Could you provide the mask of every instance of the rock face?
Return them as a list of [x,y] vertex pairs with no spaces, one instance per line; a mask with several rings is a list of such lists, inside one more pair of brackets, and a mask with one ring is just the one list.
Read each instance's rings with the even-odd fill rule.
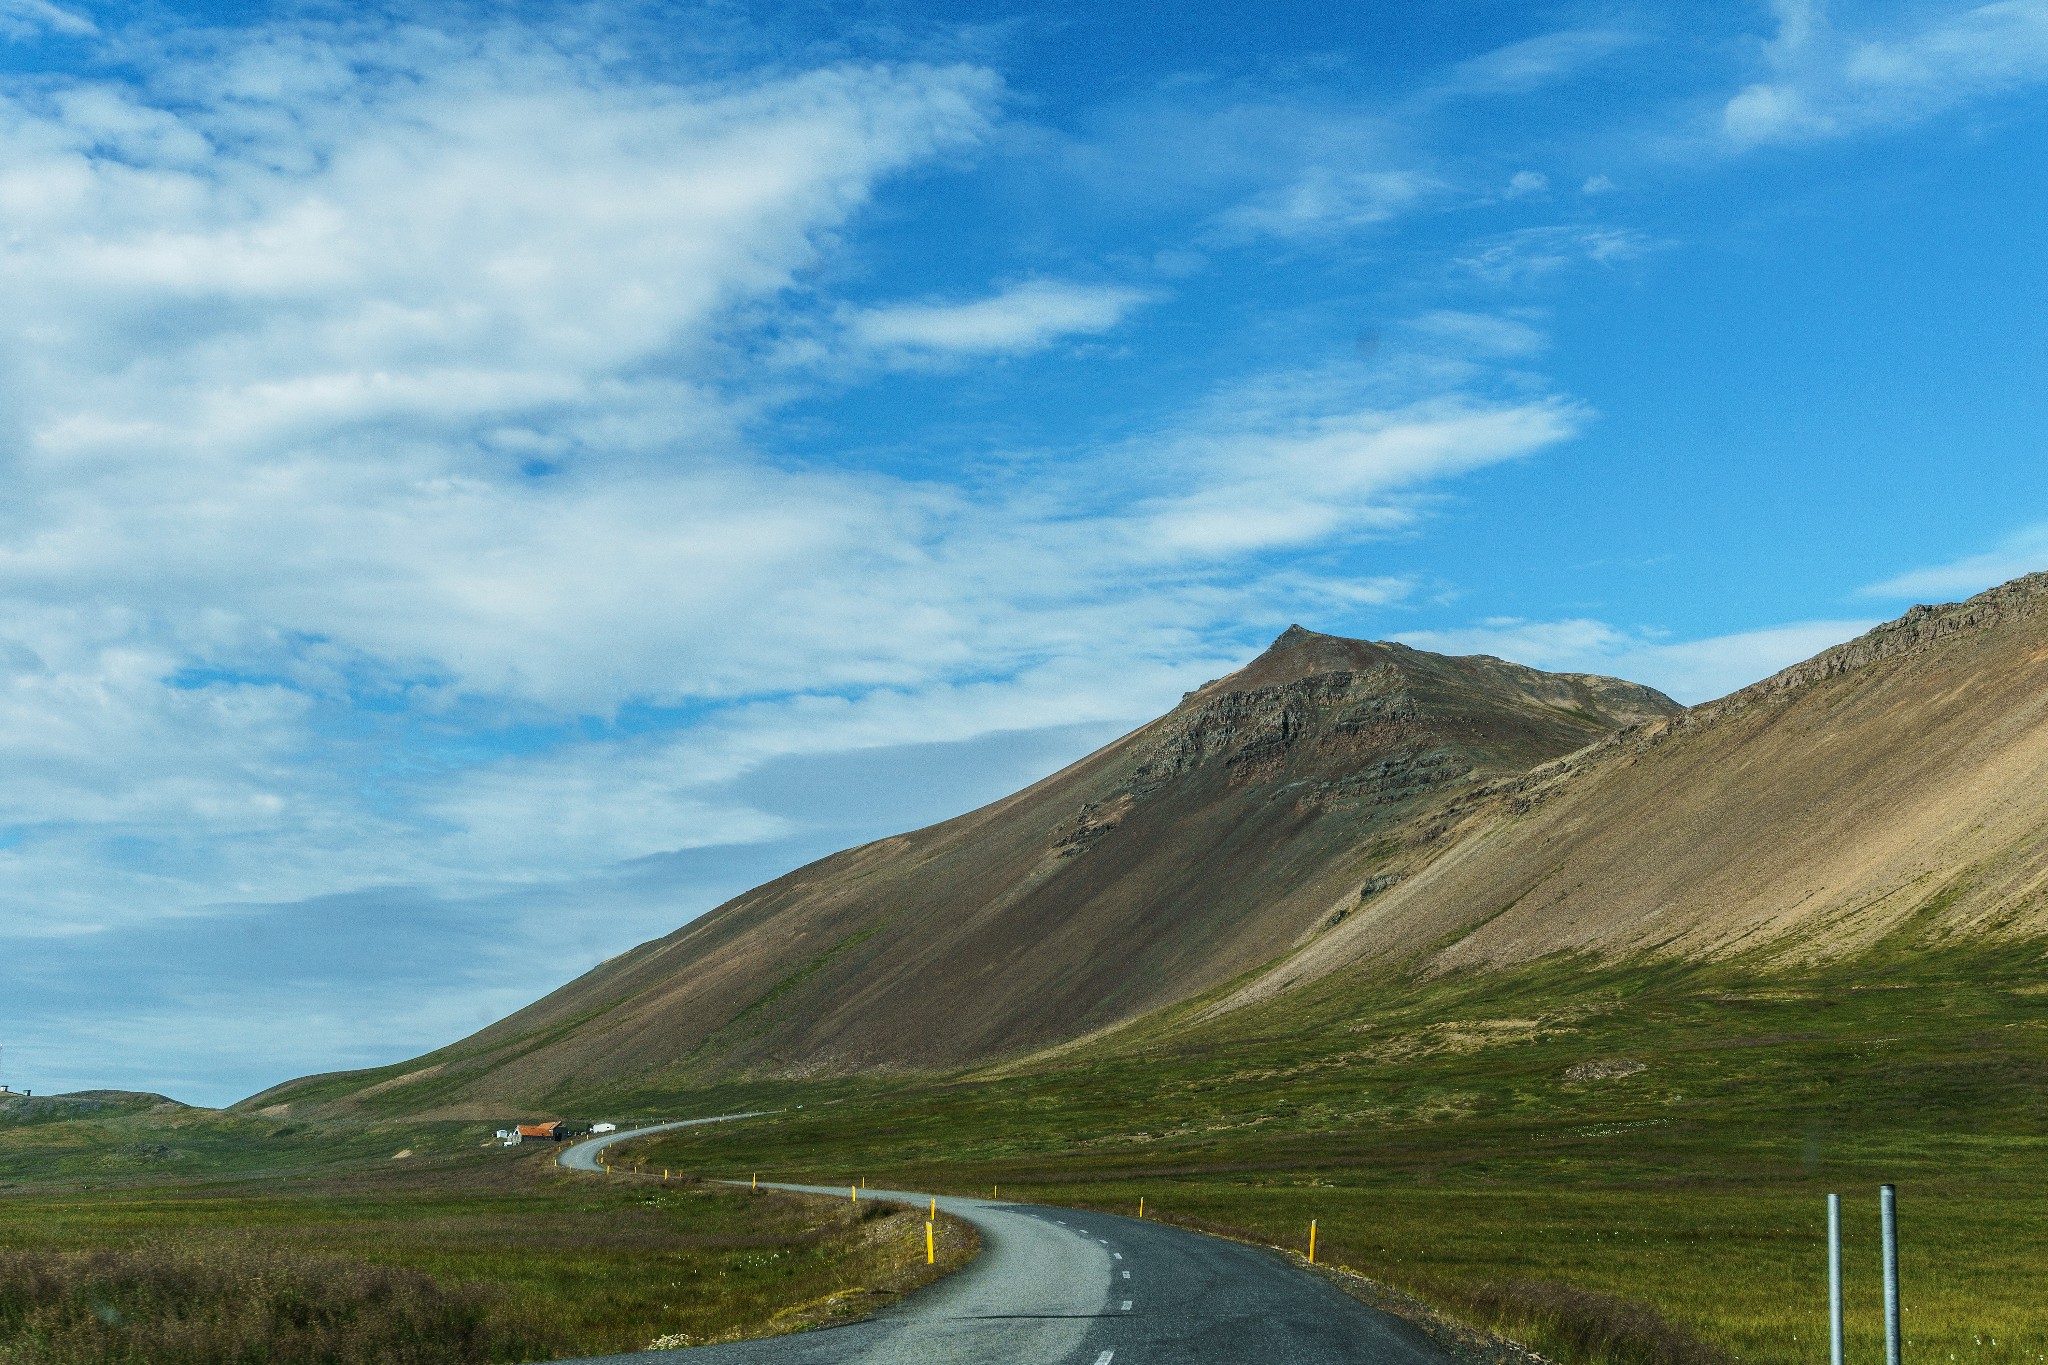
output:
[[[1293,627],[1245,669],[1191,692],[1172,712],[1025,791],[949,822],[840,853],[787,875],[601,967],[519,1014],[428,1058],[318,1087],[369,1107],[482,1113],[489,1105],[535,1103],[624,1082],[675,1084],[748,1075],[947,1068],[1024,1053],[1085,1035],[1210,989],[1295,947],[1399,879],[1387,859],[1453,798],[1681,709],[1654,690],[1606,678],[1545,673],[1486,657],[1452,659],[1401,646],[1335,638]],[[291,1102],[303,1094],[288,1084],[258,1099]]]

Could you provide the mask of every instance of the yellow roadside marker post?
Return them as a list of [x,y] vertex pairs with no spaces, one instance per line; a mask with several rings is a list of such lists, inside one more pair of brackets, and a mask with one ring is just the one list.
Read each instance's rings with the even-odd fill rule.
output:
[[935,1222],[936,1218],[936,1201],[935,1196],[931,1198],[930,1212],[928,1216],[929,1220]]
[[751,1181],[751,1190],[758,1193],[758,1173],[753,1173]]
[[662,1182],[665,1184],[669,1182],[670,1173],[668,1168],[663,1168],[662,1175]]
[[858,1186],[850,1186],[850,1201],[857,1204],[858,1198]]
[[1144,1216],[1144,1211],[1145,1199],[1141,1195],[1138,1205],[1138,1218],[1142,1220]]
[[999,1193],[999,1185],[992,1186],[992,1200],[998,1197]]
[[1312,1218],[1309,1233],[1308,1261],[1313,1264],[1315,1260],[1317,1222]]
[[934,1222],[928,1221],[926,1228],[927,1264],[935,1264]]

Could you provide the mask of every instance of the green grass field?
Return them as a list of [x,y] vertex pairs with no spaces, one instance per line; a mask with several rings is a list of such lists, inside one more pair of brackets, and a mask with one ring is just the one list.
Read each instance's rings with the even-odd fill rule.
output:
[[[456,1157],[414,1168],[179,1186],[17,1191],[0,1198],[0,1255],[13,1267],[55,1267],[54,1279],[37,1290],[20,1275],[0,1284],[0,1360],[13,1365],[70,1365],[74,1362],[513,1361],[641,1348],[660,1337],[679,1345],[791,1329],[859,1313],[961,1263],[974,1251],[971,1231],[947,1221],[937,1269],[924,1266],[923,1213],[651,1178],[583,1176],[556,1170],[541,1150]],[[360,1284],[331,1303],[314,1303],[314,1287]]]
[[[1175,1218],[1299,1249],[1317,1219],[1320,1259],[1344,1264],[1575,1365],[1681,1365],[1710,1360],[1824,1362],[1824,1195],[1846,1196],[1851,1358],[1878,1352],[1877,1185],[1899,1185],[1909,1361],[1993,1365],[2048,1361],[2048,984],[2041,943],[1967,949],[1902,936],[1858,960],[1805,971],[1758,963],[1617,968],[1558,961],[1510,974],[1435,979],[1333,978],[1260,1007],[1205,1021],[1199,1001],[1044,1064],[955,1077],[557,1095],[562,1111],[677,1115],[783,1107],[772,1117],[690,1130],[637,1146],[642,1162],[713,1176],[780,1178],[1004,1195]],[[57,1248],[264,1238],[267,1246],[420,1272],[451,1291],[488,1293],[495,1354],[642,1345],[658,1336],[756,1330],[877,1276],[854,1226],[819,1234],[818,1215],[709,1188],[594,1181],[539,1169],[528,1154],[478,1147],[483,1126],[383,1119],[302,1126],[241,1114],[117,1111],[0,1126],[0,1246]],[[1678,1334],[1604,1328],[1626,1320],[1642,1304]]]
[[1063,1059],[1059,1070],[840,1092],[771,1124],[676,1134],[648,1144],[647,1159],[714,1174],[761,1170],[829,1183],[860,1176],[894,1185],[1035,1199],[1198,1219],[1297,1249],[1318,1219],[1321,1259],[1341,1262],[1566,1360],[1632,1359],[1628,1348],[1586,1349],[1570,1324],[1500,1300],[1499,1286],[1519,1280],[1561,1284],[1646,1305],[1714,1351],[1744,1361],[1825,1362],[1824,1194],[1844,1194],[1851,1356],[1880,1351],[1877,1185],[1900,1186],[1908,1358],[1985,1364],[2048,1360],[2048,984],[2039,943],[1975,952],[1897,941],[1859,961],[1801,974],[1745,967],[1603,970],[1563,963],[1505,976],[1412,983],[1334,979],[1255,1011],[1199,1023],[1195,1006]]

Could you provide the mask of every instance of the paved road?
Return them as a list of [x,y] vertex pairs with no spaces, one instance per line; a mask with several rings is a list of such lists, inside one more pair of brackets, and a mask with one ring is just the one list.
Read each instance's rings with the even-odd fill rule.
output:
[[[788,1336],[708,1347],[592,1358],[583,1365],[688,1361],[692,1365],[903,1365],[1446,1365],[1447,1357],[1413,1326],[1374,1311],[1272,1252],[1134,1219],[1035,1206],[941,1196],[940,1207],[975,1224],[984,1239],[984,1252],[965,1269],[857,1324]],[[868,1196],[922,1204],[928,1195],[876,1190]]]
[[773,1111],[753,1111],[744,1113],[679,1121],[647,1126],[579,1141],[561,1150],[558,1155],[558,1164],[566,1168],[596,1173],[603,1169],[598,1159],[603,1150],[614,1144],[675,1129],[760,1116]]

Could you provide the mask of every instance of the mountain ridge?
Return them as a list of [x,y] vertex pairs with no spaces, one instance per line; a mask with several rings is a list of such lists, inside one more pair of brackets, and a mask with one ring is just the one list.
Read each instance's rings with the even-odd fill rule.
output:
[[756,888],[664,937],[632,949],[480,1034],[395,1069],[288,1083],[242,1103],[292,1103],[293,1093],[352,1093],[354,1102],[501,1105],[507,1096],[546,1097],[601,1071],[678,1084],[746,1074],[787,1076],[944,1069],[1029,1053],[1121,1022],[1211,988],[1295,947],[1368,877],[1374,846],[1452,792],[1582,747],[1615,729],[1679,708],[1653,689],[1592,675],[1553,675],[1482,655],[1453,659],[1397,644],[1349,640],[1293,627],[1242,669],[1191,691],[1172,710],[1032,786],[958,818],[835,853]]
[[1461,795],[1445,807],[1443,847],[1365,916],[1229,995],[1212,1012],[1237,1009],[1363,961],[1405,960],[1423,972],[1506,966],[1553,954],[1709,956],[1780,950],[1805,959],[1852,954],[1931,905],[1943,932],[1986,932],[2000,914],[2015,932],[2048,928],[2048,815],[2032,795],[2048,789],[2048,573],[2028,575],[1956,604],[1926,605],[1725,697],[1617,732],[1584,750]]
[[674,1090],[737,1079],[983,1072],[1062,1052],[1173,1005],[1205,999],[1199,1018],[1231,1012],[1340,972],[1483,972],[1552,957],[1712,959],[1742,954],[1791,964],[1854,954],[1887,935],[2010,936],[2048,931],[2048,573],[2035,574],[1959,603],[1922,607],[1738,691],[1687,710],[1640,684],[1290,629],[1242,669],[1189,691],[1169,712],[1021,791],[947,821],[830,854],[618,957],[481,1033],[398,1067],[290,1082],[258,1099],[465,1115],[563,1099],[608,1084]]

